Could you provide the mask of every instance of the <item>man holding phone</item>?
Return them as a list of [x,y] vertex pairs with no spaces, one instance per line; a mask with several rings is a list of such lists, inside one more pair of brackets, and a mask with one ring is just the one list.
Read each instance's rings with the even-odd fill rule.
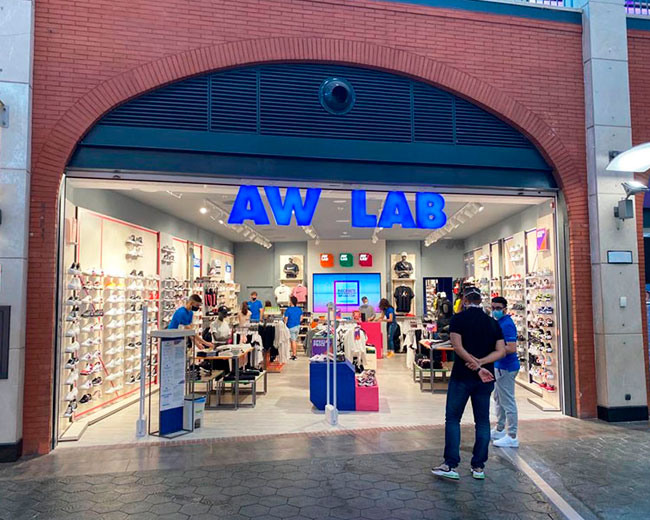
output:
[[432,469],[434,475],[457,481],[460,477],[456,469],[460,462],[460,443],[461,437],[460,422],[468,400],[472,401],[476,435],[471,464],[471,472],[474,479],[481,480],[485,478],[484,467],[487,460],[490,440],[490,397],[494,387],[494,362],[505,356],[505,346],[503,333],[498,323],[482,310],[480,289],[470,286],[465,288],[463,295],[464,311],[452,317],[449,330],[455,358],[448,388],[446,406],[444,463]]

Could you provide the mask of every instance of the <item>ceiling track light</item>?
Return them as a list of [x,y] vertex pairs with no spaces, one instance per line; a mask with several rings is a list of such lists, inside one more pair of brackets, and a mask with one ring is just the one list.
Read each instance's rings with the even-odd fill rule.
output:
[[445,226],[429,234],[424,240],[425,247],[429,247],[452,232],[454,230],[460,227],[484,209],[484,205],[473,202],[471,203],[467,203],[451,216],[449,217]]

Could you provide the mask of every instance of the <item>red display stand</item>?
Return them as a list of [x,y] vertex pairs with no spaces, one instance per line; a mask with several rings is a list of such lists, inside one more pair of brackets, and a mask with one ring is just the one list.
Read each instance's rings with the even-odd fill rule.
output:
[[367,343],[375,346],[377,359],[383,358],[383,345],[382,322],[359,322],[359,324],[366,333],[368,338]]
[[379,386],[377,385],[369,387],[367,386],[360,386],[358,381],[356,381],[355,395],[356,401],[356,411],[379,411]]

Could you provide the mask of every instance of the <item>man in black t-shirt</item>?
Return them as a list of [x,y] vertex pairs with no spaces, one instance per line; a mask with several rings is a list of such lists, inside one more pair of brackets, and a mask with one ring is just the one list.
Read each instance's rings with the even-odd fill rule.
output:
[[490,440],[490,420],[489,416],[490,396],[494,388],[494,368],[493,363],[506,355],[504,337],[498,322],[486,314],[482,309],[480,288],[467,287],[464,292],[464,311],[452,317],[450,325],[450,339],[456,355],[448,388],[446,407],[444,464],[431,470],[434,475],[457,480],[459,475],[456,469],[460,462],[460,421],[468,401],[471,397],[476,433],[471,464],[472,477],[481,480],[485,478],[484,465],[488,458],[488,451]]

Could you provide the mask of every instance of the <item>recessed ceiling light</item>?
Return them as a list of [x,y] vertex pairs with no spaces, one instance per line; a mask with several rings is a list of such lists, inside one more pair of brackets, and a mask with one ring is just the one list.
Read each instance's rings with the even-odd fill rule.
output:
[[347,203],[347,200],[343,199],[339,199],[337,200],[333,200],[334,203],[339,204],[343,204]]
[[336,220],[336,223],[348,223],[351,221],[348,219],[343,219],[339,220]]
[[199,210],[201,214],[206,214],[208,211],[209,210],[205,207],[201,207]]
[[345,235],[350,234],[346,231],[343,231],[342,234]]
[[345,208],[341,206],[337,206],[337,210],[339,211],[343,211]]

